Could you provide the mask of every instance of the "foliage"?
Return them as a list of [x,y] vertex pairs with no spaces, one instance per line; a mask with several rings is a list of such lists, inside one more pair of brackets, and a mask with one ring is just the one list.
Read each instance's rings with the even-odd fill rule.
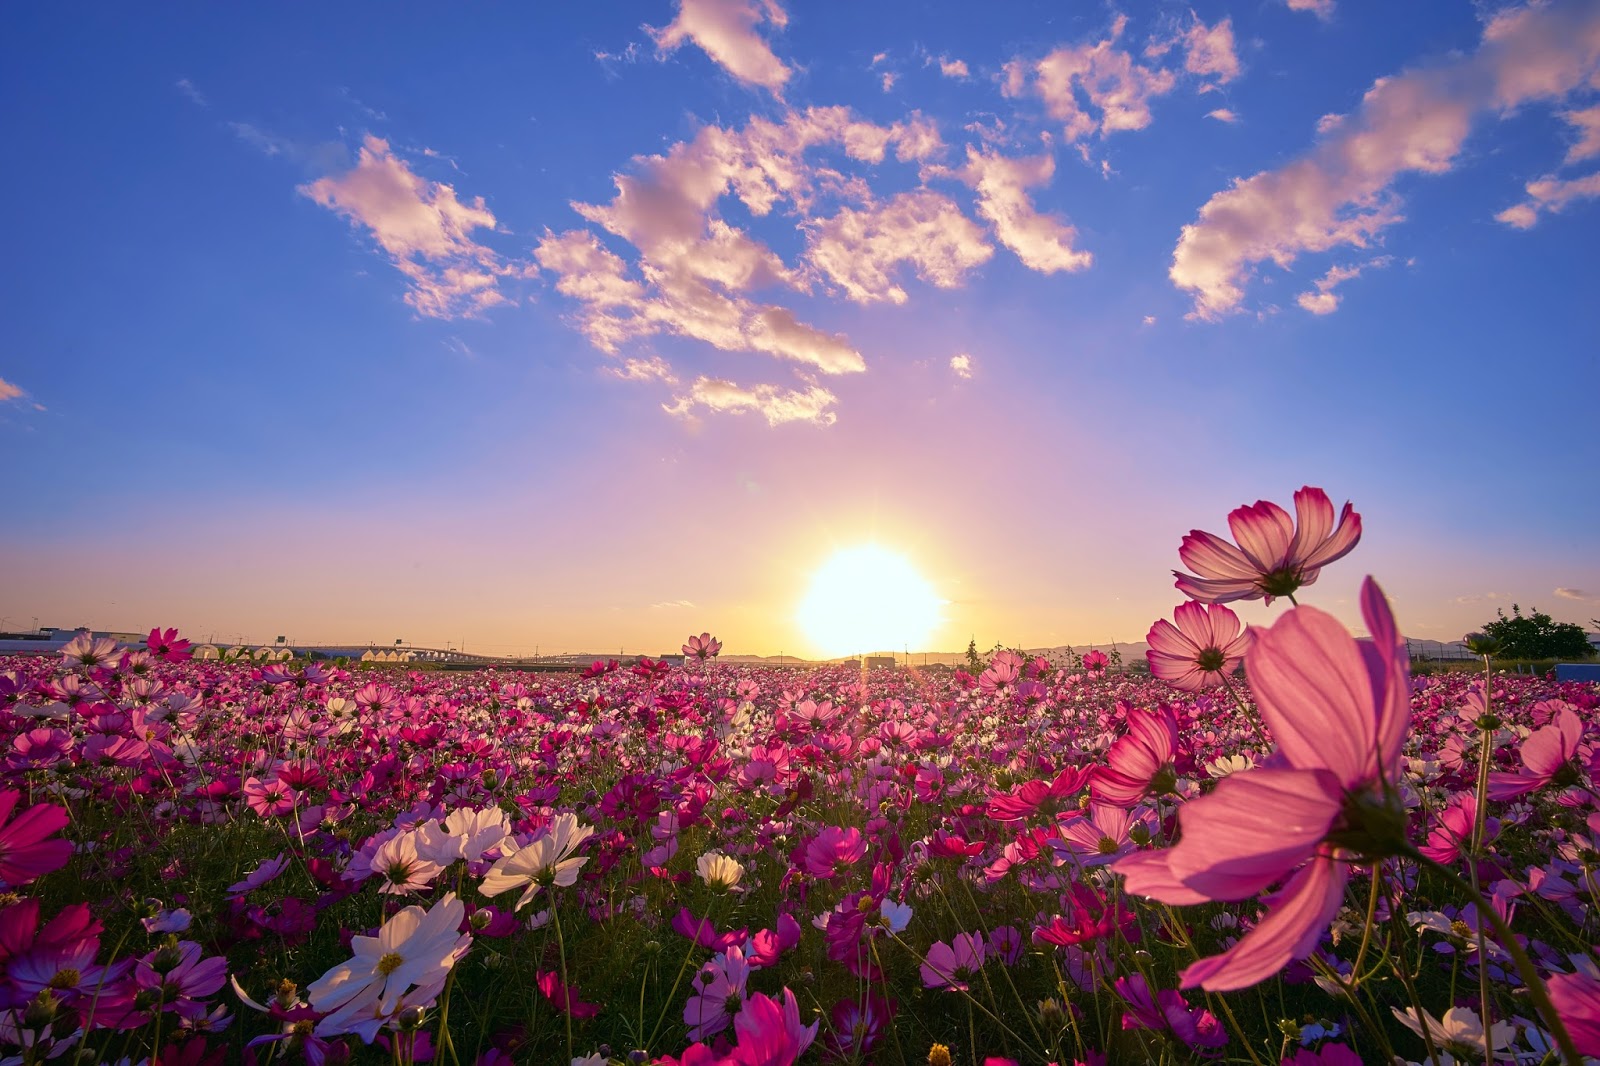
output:
[[1534,609],[1530,615],[1524,617],[1518,604],[1514,604],[1509,618],[1503,610],[1497,610],[1497,618],[1483,626],[1483,633],[1499,645],[1494,657],[1506,659],[1586,659],[1595,656],[1595,651],[1582,627],[1573,623],[1558,623],[1549,615]]

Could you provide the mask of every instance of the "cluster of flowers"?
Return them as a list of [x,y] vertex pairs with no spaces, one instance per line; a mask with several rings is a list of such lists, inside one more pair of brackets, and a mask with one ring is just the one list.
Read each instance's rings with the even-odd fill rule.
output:
[[[684,645],[690,665],[599,663],[581,675],[352,672],[318,663],[196,663],[175,631],[153,631],[143,650],[81,636],[58,657],[10,660],[0,684],[0,1060],[33,1063],[74,1056],[163,1065],[275,1059],[341,1063],[370,1045],[392,1060],[778,1066],[797,1062],[1088,1063],[1222,1055],[1306,1066],[1384,1060],[1529,1062],[1600,1054],[1600,973],[1594,955],[1600,850],[1598,687],[1503,675],[1412,678],[1390,607],[1370,578],[1360,594],[1369,637],[1357,641],[1331,615],[1298,604],[1248,631],[1224,600],[1291,598],[1360,539],[1360,517],[1310,487],[1296,495],[1297,519],[1264,502],[1229,516],[1237,546],[1198,531],[1184,539],[1179,587],[1193,599],[1150,631],[1149,675],[1114,673],[1102,654],[1066,665],[1002,651],[979,674],[758,668],[714,662],[722,644],[704,633]],[[1275,981],[1276,1020],[1258,999],[1235,996]]]

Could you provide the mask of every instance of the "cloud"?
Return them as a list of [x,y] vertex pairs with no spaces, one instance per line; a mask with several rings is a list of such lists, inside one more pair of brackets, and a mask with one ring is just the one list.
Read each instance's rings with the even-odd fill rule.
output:
[[963,214],[958,206],[946,197],[925,189],[898,194],[883,204],[871,204],[859,210],[845,207],[832,217],[812,222],[806,260],[859,304],[885,300],[902,305],[909,297],[893,277],[899,264],[909,264],[920,278],[942,289],[959,286],[968,271],[988,260],[993,253],[980,228]]
[[1207,113],[1206,117],[1229,124],[1233,124],[1239,121],[1237,114],[1229,108],[1218,108]]
[[656,603],[650,605],[651,609],[661,610],[664,609],[695,609],[696,605],[691,601],[684,599],[667,601]]
[[884,72],[881,76],[880,82],[883,93],[890,92],[898,79],[898,75],[892,72]]
[[677,417],[693,420],[696,407],[720,413],[759,413],[771,427],[792,422],[808,422],[821,426],[833,425],[837,417],[831,409],[837,398],[830,392],[816,385],[804,390],[785,390],[769,384],[741,386],[727,380],[699,377],[687,393],[674,397],[672,404],[662,404],[664,410]]
[[1600,171],[1574,179],[1561,179],[1549,174],[1525,185],[1527,199],[1500,212],[1495,216],[1496,220],[1519,229],[1528,229],[1535,225],[1541,213],[1551,214],[1558,213],[1573,202],[1600,196]]
[[1563,112],[1560,117],[1579,133],[1579,140],[1571,146],[1564,160],[1567,165],[1600,155],[1600,104],[1585,109]]
[[231,121],[226,124],[240,140],[269,157],[296,153],[293,143],[249,123]]
[[973,364],[971,356],[967,353],[960,353],[953,356],[949,362],[949,366],[956,376],[962,379],[971,379],[973,375]]
[[637,381],[659,380],[669,384],[677,384],[677,379],[669,364],[659,356],[651,356],[644,358],[627,358],[622,368],[608,367],[606,372],[622,380]]
[[1313,13],[1320,19],[1327,21],[1331,18],[1335,9],[1335,0],[1284,0],[1289,10]]
[[1168,275],[1178,287],[1194,294],[1194,317],[1212,320],[1237,310],[1254,266],[1269,261],[1285,269],[1300,255],[1346,245],[1365,247],[1404,216],[1391,184],[1404,173],[1440,174],[1451,170],[1475,118],[1483,114],[1502,114],[1533,101],[1558,100],[1593,79],[1600,56],[1600,8],[1570,3],[1517,9],[1494,18],[1485,28],[1483,42],[1475,53],[1377,80],[1365,95],[1355,115],[1324,125],[1323,140],[1310,152],[1279,169],[1263,171],[1214,195],[1201,209],[1197,221],[1183,227]]
[[941,56],[937,61],[942,76],[955,79],[967,79],[971,74],[965,61],[958,59],[951,59]]
[[1230,18],[1225,18],[1209,28],[1196,17],[1194,25],[1181,37],[1185,53],[1185,71],[1200,76],[1216,76],[1218,83],[1227,83],[1240,75],[1240,64],[1235,51],[1235,42]]
[[1314,291],[1303,292],[1296,298],[1299,306],[1315,315],[1330,314],[1338,308],[1340,299],[1333,290],[1342,283],[1360,276],[1364,270],[1386,267],[1392,262],[1392,257],[1382,256],[1354,266],[1333,266],[1320,278],[1314,282]]
[[201,107],[209,107],[209,102],[206,96],[187,78],[180,78],[175,84],[176,88],[193,103]]
[[496,228],[496,221],[481,197],[462,204],[452,186],[421,178],[392,153],[386,140],[369,135],[364,141],[355,167],[341,174],[324,177],[297,189],[302,195],[367,230],[411,283],[404,301],[421,315],[445,319],[475,316],[507,299],[498,289],[499,278],[521,270],[501,262],[496,254],[473,239],[474,230]]
[[931,166],[928,172],[956,177],[977,191],[977,213],[992,224],[997,240],[1015,253],[1028,268],[1044,273],[1074,272],[1092,265],[1093,254],[1075,249],[1077,229],[1057,217],[1037,212],[1025,190],[1049,185],[1054,173],[1054,158],[1049,155],[1010,158],[969,146],[967,166],[955,171]]
[[678,15],[672,23],[661,29],[646,27],[661,53],[670,53],[687,41],[692,41],[740,82],[765,87],[779,98],[792,71],[779,60],[756,29],[764,21],[777,30],[787,25],[787,15],[776,0],[680,0]]
[[[1059,47],[1037,61],[1029,62],[1017,57],[1005,65],[1001,92],[1008,97],[1037,96],[1044,104],[1048,115],[1064,124],[1063,133],[1069,143],[1081,141],[1098,132],[1102,137],[1116,131],[1144,129],[1151,123],[1150,100],[1172,90],[1176,78],[1171,72],[1142,66],[1127,52],[1113,46],[1126,27],[1126,16],[1117,16],[1109,37],[1096,43]],[[1080,101],[1080,94],[1090,102],[1086,109]]]
[[0,402],[4,402],[19,399],[27,396],[26,392],[19,387],[0,377]]
[[1554,589],[1554,595],[1560,598],[1574,601],[1585,602],[1596,598],[1589,595],[1582,590],[1578,589],[1562,587],[1558,587]]
[[[700,341],[718,350],[768,354],[816,373],[845,374],[865,370],[865,360],[845,337],[808,326],[780,302],[755,299],[757,290],[810,291],[817,280],[834,279],[858,299],[891,298],[898,287],[879,278],[903,260],[936,285],[960,276],[982,234],[962,233],[960,211],[934,212],[938,198],[931,192],[876,207],[864,178],[840,168],[847,164],[875,166],[892,155],[903,162],[923,162],[945,151],[937,126],[917,112],[888,126],[867,122],[842,106],[788,112],[779,120],[755,118],[737,130],[709,124],[662,154],[637,158],[629,171],[615,176],[616,195],[606,203],[573,203],[577,214],[633,248],[632,262],[584,229],[545,234],[533,254],[539,267],[555,276],[555,289],[579,303],[575,323],[598,349],[615,356],[629,340],[669,334]],[[806,235],[813,258],[792,267],[762,241],[720,216],[720,202],[731,196],[756,220],[772,217],[782,209]],[[850,239],[870,248],[873,258],[855,269],[830,257]],[[854,199],[868,206],[820,218],[816,206],[824,199]],[[902,230],[920,222],[928,246],[894,251]],[[691,399],[688,405],[733,411],[724,393],[712,393],[722,404]],[[807,155],[827,150],[837,165],[823,165]],[[774,395],[758,397],[769,409],[784,409]]]

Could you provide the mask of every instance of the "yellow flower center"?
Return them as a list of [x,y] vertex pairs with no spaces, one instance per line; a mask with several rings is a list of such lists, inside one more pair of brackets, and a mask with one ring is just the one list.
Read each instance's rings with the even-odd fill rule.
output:
[[390,952],[383,955],[379,960],[376,967],[377,972],[381,975],[387,977],[402,965],[405,960],[399,953]]

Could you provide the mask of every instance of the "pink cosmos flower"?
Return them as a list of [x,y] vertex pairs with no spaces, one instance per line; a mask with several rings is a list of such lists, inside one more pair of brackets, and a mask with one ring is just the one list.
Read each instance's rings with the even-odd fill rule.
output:
[[1091,784],[1091,792],[1097,802],[1128,807],[1152,791],[1169,791],[1175,782],[1172,765],[1178,742],[1178,725],[1174,710],[1164,705],[1153,712],[1136,708],[1127,711],[1128,733],[1113,744],[1107,755],[1107,764],[1096,769]]
[[1143,817],[1137,818],[1123,807],[1092,803],[1087,816],[1074,818],[1058,823],[1056,829],[1059,836],[1049,842],[1062,861],[1086,868],[1108,864],[1130,852],[1135,846],[1130,834],[1135,825],[1145,824]]
[[293,810],[298,798],[297,792],[285,782],[275,777],[267,780],[251,777],[243,783],[242,791],[248,807],[263,818],[288,814]]
[[1184,971],[1182,986],[1225,992],[1255,984],[1311,953],[1341,904],[1351,861],[1394,855],[1405,843],[1406,816],[1397,796],[1402,744],[1410,723],[1409,661],[1389,607],[1376,583],[1368,577],[1361,591],[1362,612],[1373,639],[1356,642],[1332,616],[1308,607],[1295,608],[1257,637],[1247,656],[1247,673],[1262,716],[1277,742],[1276,766],[1234,773],[1221,781],[1214,791],[1181,807],[1182,838],[1173,848],[1126,857],[1114,866],[1131,892],[1174,904],[1246,899],[1287,878],[1282,890],[1267,898],[1269,913],[1228,952],[1199,960]]
[[1242,629],[1237,614],[1218,602],[1209,606],[1190,601],[1176,607],[1174,614],[1177,625],[1160,618],[1147,634],[1148,649],[1146,654],[1152,675],[1186,691],[1198,691],[1222,685],[1224,678],[1236,671],[1249,647],[1250,634]]
[[600,1007],[582,1000],[575,984],[564,984],[556,971],[541,971],[536,973],[536,983],[541,993],[560,1010],[578,1020],[593,1017],[599,1013]]
[[48,803],[36,804],[26,809],[12,821],[10,817],[21,797],[18,790],[0,791],[0,885],[15,886],[25,885],[64,866],[72,856],[73,848],[72,842],[62,839],[45,839],[66,826],[70,818],[64,808]]
[[1229,1038],[1224,1028],[1215,1016],[1205,1009],[1191,1009],[1179,991],[1166,989],[1152,995],[1143,975],[1136,973],[1129,977],[1118,978],[1113,985],[1124,1001],[1126,1009],[1121,1022],[1123,1029],[1146,1029],[1170,1032],[1191,1048],[1217,1048],[1225,1045]]
[[1228,520],[1238,547],[1210,533],[1193,529],[1183,540],[1178,554],[1195,575],[1173,570],[1178,590],[1206,604],[1264,597],[1267,604],[1316,581],[1320,568],[1344,556],[1358,544],[1362,532],[1360,516],[1347,501],[1335,528],[1333,506],[1324,490],[1307,485],[1294,494],[1298,525],[1280,506],[1264,500],[1231,511]]
[[1600,1056],[1600,977],[1590,968],[1548,978],[1546,984],[1553,1007],[1570,1034],[1578,1051],[1587,1056]]
[[731,946],[726,952],[711,959],[701,970],[694,981],[695,991],[685,1005],[683,1016],[690,1040],[701,1041],[726,1029],[743,1005],[750,968],[740,948]]
[[785,987],[782,1004],[761,993],[752,994],[734,1021],[737,1042],[731,1053],[721,1066],[793,1066],[814,1041],[821,1020],[808,1026],[801,1025],[797,999],[792,991]]
[[807,873],[821,879],[830,879],[846,873],[866,855],[867,844],[860,831],[852,827],[846,828],[827,826],[822,829],[806,848],[804,864]]
[[[1459,859],[1464,848],[1470,846],[1476,818],[1477,803],[1475,793],[1466,792],[1438,815],[1438,823],[1429,833],[1425,844],[1419,847],[1419,851],[1426,857],[1442,864],[1450,864]],[[1497,819],[1490,817],[1485,820],[1483,843],[1491,841],[1499,834],[1500,824]]]
[[682,652],[686,656],[704,660],[716,657],[722,648],[722,643],[707,632],[695,636],[690,636],[687,643],[682,646]]
[[924,987],[958,991],[968,991],[968,981],[982,969],[986,956],[983,934],[960,933],[955,936],[950,944],[936,942],[929,949],[920,971]]
[[147,638],[146,645],[151,654],[167,662],[178,662],[188,659],[192,654],[190,641],[178,637],[178,631],[174,628],[163,630],[153,627]]
[[1082,661],[1083,668],[1091,676],[1098,677],[1105,674],[1109,661],[1108,655],[1097,650],[1091,650],[1083,656]]
[[1583,780],[1579,767],[1588,763],[1589,753],[1582,743],[1585,729],[1582,720],[1569,706],[1562,704],[1551,723],[1536,730],[1523,742],[1520,753],[1524,768],[1520,773],[1491,772],[1489,782],[1489,797],[1496,800],[1510,799],[1552,784],[1558,787],[1569,787]]

